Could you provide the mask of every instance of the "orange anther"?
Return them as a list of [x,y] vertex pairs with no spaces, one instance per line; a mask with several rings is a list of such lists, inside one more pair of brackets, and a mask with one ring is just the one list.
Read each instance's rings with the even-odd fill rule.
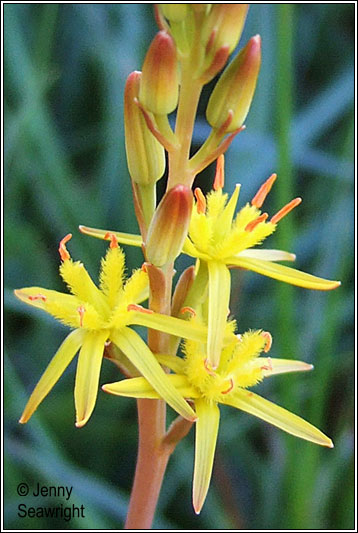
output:
[[234,385],[233,379],[231,377],[230,380],[230,385],[228,389],[224,391],[221,392],[221,394],[227,394],[233,389]]
[[45,302],[47,299],[44,295],[40,294],[36,295],[27,297],[30,301],[34,301],[40,299]]
[[146,273],[148,272],[148,268],[147,264],[148,265],[147,263],[143,263],[141,267],[141,270]]
[[198,214],[204,214],[206,210],[206,201],[205,197],[200,188],[197,187],[194,191],[194,194],[197,202],[196,205]]
[[265,347],[264,348],[264,352],[266,353],[271,349],[272,343],[272,336],[269,332],[265,331],[264,330],[261,334],[261,335],[266,341]]
[[208,359],[205,359],[204,362],[204,366],[209,375],[214,376],[216,376],[216,374],[212,369],[212,368],[209,364]]
[[83,327],[83,319],[85,311],[86,311],[84,306],[82,305],[77,308],[77,312],[79,313],[80,317],[80,327]]
[[254,220],[247,224],[245,228],[245,231],[250,232],[252,232],[260,223],[265,221],[268,217],[268,213],[264,213],[262,214]]
[[64,261],[70,259],[70,255],[65,246],[68,241],[72,238],[72,234],[68,234],[60,241],[59,248],[59,253],[62,261]]
[[302,202],[302,198],[298,197],[297,197],[287,204],[272,217],[270,221],[271,223],[275,224],[278,222],[292,210]]
[[104,237],[105,240],[110,240],[110,248],[118,248],[118,240],[114,233],[108,232],[107,232]]
[[277,178],[277,174],[273,173],[263,184],[259,189],[254,197],[251,202],[251,206],[252,205],[258,208],[261,208],[267,196],[271,189],[273,184]]
[[188,306],[181,308],[180,313],[183,314],[187,312],[191,314],[192,317],[195,317],[196,315],[196,311],[192,308]]
[[127,311],[136,311],[141,312],[147,314],[153,314],[154,311],[143,307],[141,305],[135,304],[129,304],[127,307]]
[[215,191],[220,190],[218,189],[223,189],[224,185],[224,176],[225,178],[224,171],[224,155],[222,154],[217,158],[216,172],[213,187]]

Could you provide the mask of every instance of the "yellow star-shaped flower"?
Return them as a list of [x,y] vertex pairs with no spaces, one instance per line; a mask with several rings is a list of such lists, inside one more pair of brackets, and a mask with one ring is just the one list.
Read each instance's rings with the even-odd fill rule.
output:
[[124,278],[125,257],[114,235],[110,235],[111,245],[101,263],[101,267],[99,287],[96,286],[81,262],[72,260],[66,248],[66,243],[71,237],[71,233],[61,241],[59,250],[62,261],[60,268],[60,274],[72,294],[67,294],[38,287],[23,288],[15,291],[15,295],[24,302],[47,312],[66,325],[74,329],[63,342],[35,388],[20,419],[20,423],[26,423],[39,405],[52,388],[79,350],[74,394],[76,413],[76,426],[81,427],[87,422],[92,413],[96,402],[101,364],[106,343],[113,342],[166,401],[182,416],[191,420],[195,419],[195,413],[174,387],[146,344],[136,332],[128,326],[138,324],[178,336],[200,339],[206,339],[206,328],[193,327],[186,321],[159,314],[143,308],[139,304],[148,298],[148,276],[145,269],[136,270],[128,280]]
[[[290,372],[310,370],[313,366],[299,361],[259,357],[260,353],[269,351],[272,341],[271,334],[263,331],[250,331],[242,335],[237,335],[222,351],[219,364],[216,370],[211,367],[207,355],[206,344],[189,340],[184,342],[185,358],[169,355],[158,355],[158,361],[175,372],[169,375],[169,380],[182,396],[193,401],[198,418],[195,425],[196,431],[195,458],[193,486],[193,504],[195,511],[199,513],[204,503],[210,482],[218,431],[220,414],[218,404],[228,405],[253,415],[293,435],[323,446],[333,447],[332,441],[319,430],[309,423],[296,415],[246,389],[255,385],[264,378],[272,375]],[[159,398],[158,394],[144,377],[138,377],[104,385],[102,389],[115,395],[139,398]],[[234,323],[228,323],[225,328],[234,329]]]

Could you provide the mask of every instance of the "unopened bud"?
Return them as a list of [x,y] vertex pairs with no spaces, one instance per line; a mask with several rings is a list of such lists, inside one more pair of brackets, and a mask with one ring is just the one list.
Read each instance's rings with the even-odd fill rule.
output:
[[221,46],[228,46],[230,54],[237,45],[242,33],[249,5],[247,4],[214,4],[204,26],[202,35],[203,43],[207,48],[207,53],[214,55]]
[[188,4],[177,4],[171,3],[173,4],[159,4],[160,9],[165,18],[172,22],[180,22],[186,18],[188,11]]
[[144,119],[141,111],[136,103],[139,93],[139,89],[141,81],[141,72],[135,71],[129,75],[126,84],[124,94],[124,114],[125,136],[125,142],[128,166],[131,177],[133,181],[141,185],[148,185],[157,181],[163,175],[165,168],[165,156],[164,149],[149,130]]
[[147,260],[156,266],[162,266],[169,262],[174,261],[181,251],[187,234],[192,210],[192,193],[189,187],[180,184],[169,190],[162,199],[155,213],[148,230],[148,234],[146,242],[146,254]]
[[206,116],[209,123],[213,128],[220,128],[228,118],[231,113],[233,118],[224,133],[230,133],[241,127],[248,113],[254,93],[260,67],[261,59],[261,37],[258,35],[251,38],[247,44],[225,70],[215,87],[210,97],[206,112]]
[[172,37],[164,31],[159,31],[149,47],[144,62],[142,72],[142,77],[139,94],[139,99],[142,105],[149,111],[155,114],[168,114],[175,110],[178,102],[179,90],[178,66],[176,48]]

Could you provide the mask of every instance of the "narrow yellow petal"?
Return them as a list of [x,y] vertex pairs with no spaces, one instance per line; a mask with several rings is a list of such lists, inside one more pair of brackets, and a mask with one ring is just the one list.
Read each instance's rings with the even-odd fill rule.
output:
[[47,302],[57,302],[61,305],[68,306],[79,306],[79,300],[75,296],[63,293],[58,291],[45,289],[41,287],[35,287],[37,286],[19,289],[14,291],[15,296],[25,303],[32,306],[43,310],[50,313],[46,307]]
[[235,397],[226,398],[224,403],[244,411],[265,421],[295,436],[323,446],[333,447],[332,441],[318,429],[303,419],[287,410],[249,391],[242,389],[236,390]]
[[171,383],[166,374],[148,347],[138,334],[129,328],[124,327],[119,330],[114,330],[111,335],[111,339],[123,352],[127,357],[136,367],[152,386],[167,403],[182,416],[191,421],[196,420],[196,415],[189,405]]
[[211,261],[208,263],[209,279],[209,303],[208,326],[207,355],[209,364],[213,369],[217,368],[219,364],[226,324],[227,317],[229,312],[230,288],[231,284],[230,273],[226,265],[218,262]]
[[195,341],[206,342],[207,332],[207,328],[196,323],[157,313],[149,313],[134,311],[130,311],[128,314],[127,325],[139,325],[164,332],[179,337],[187,338]]
[[177,356],[176,356],[169,354],[156,354],[156,357],[159,363],[164,366],[168,368],[177,374],[185,373],[184,372],[185,366],[185,363],[183,359]]
[[[136,377],[138,378],[125,379],[118,382],[107,384],[102,387],[104,391],[115,395],[138,398],[157,399],[162,397],[160,395],[144,377]],[[185,375],[168,375],[167,378],[170,382],[184,398],[193,398],[198,397],[198,393],[189,383]]]
[[234,257],[230,257],[226,263],[253,271],[258,273],[290,284],[309,289],[320,290],[331,290],[336,288],[340,285],[340,281],[332,281],[317,277],[283,265],[273,263],[270,261],[255,259],[250,259],[246,257],[238,256]]
[[313,369],[313,365],[305,362],[294,360],[290,360],[274,358],[269,358],[261,357],[256,360],[256,362],[263,370],[263,376],[268,377],[274,375],[286,373],[304,371],[308,371]]
[[103,230],[80,225],[79,228],[81,232],[85,234],[99,239],[106,240],[109,238],[105,235],[112,234],[116,236],[117,240],[120,244],[125,244],[138,247],[142,247],[142,239],[140,235],[122,233],[110,230]]
[[270,261],[296,261],[296,255],[285,251],[273,249],[246,249],[239,253],[238,256],[240,258],[242,257],[250,259],[254,259]]
[[21,423],[26,423],[30,418],[39,405],[53,387],[72,360],[82,344],[84,336],[84,331],[77,329],[68,335],[61,345],[40,379],[31,395],[19,421]]
[[74,393],[75,397],[76,417],[76,427],[83,427],[90,417],[94,409],[98,392],[98,388],[99,378],[103,355],[104,348],[104,344],[108,337],[108,332],[104,331],[98,331],[94,332],[87,332],[80,351],[78,360]]
[[211,478],[218,431],[220,415],[220,411],[216,404],[210,404],[204,400],[200,399],[195,401],[195,406],[198,417],[196,424],[195,461],[194,467],[193,490],[193,505],[196,515],[200,513],[207,494]]

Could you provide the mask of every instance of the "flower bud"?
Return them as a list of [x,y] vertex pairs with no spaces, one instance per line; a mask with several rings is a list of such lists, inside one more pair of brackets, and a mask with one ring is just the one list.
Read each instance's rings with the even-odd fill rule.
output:
[[164,149],[149,130],[146,124],[141,111],[135,101],[139,94],[139,89],[141,81],[141,72],[135,71],[128,76],[124,93],[124,114],[125,136],[125,142],[128,166],[131,177],[133,181],[141,185],[148,185],[157,181],[163,175],[165,168],[165,156]]
[[258,34],[250,39],[247,44],[225,70],[216,85],[210,97],[206,112],[206,116],[209,123],[213,128],[220,128],[232,112],[232,120],[225,130],[225,133],[230,133],[241,127],[248,113],[254,93],[260,67],[261,59],[261,39]]
[[175,4],[159,4],[160,9],[165,18],[172,22],[180,22],[186,18],[188,12],[188,8],[187,4]]
[[148,230],[148,234],[145,247],[147,260],[156,266],[162,266],[169,262],[174,261],[181,251],[187,234],[192,210],[192,193],[189,187],[180,184],[174,187],[167,192],[162,199],[155,213]]
[[228,46],[230,54],[237,45],[242,33],[249,5],[247,4],[214,4],[203,29],[202,37],[203,43],[207,48],[207,53],[214,55],[221,46]]
[[143,66],[139,95],[139,100],[147,110],[155,114],[168,114],[175,110],[178,102],[179,90],[179,83],[177,57],[174,41],[170,35],[164,31],[160,31],[153,40],[146,55]]

